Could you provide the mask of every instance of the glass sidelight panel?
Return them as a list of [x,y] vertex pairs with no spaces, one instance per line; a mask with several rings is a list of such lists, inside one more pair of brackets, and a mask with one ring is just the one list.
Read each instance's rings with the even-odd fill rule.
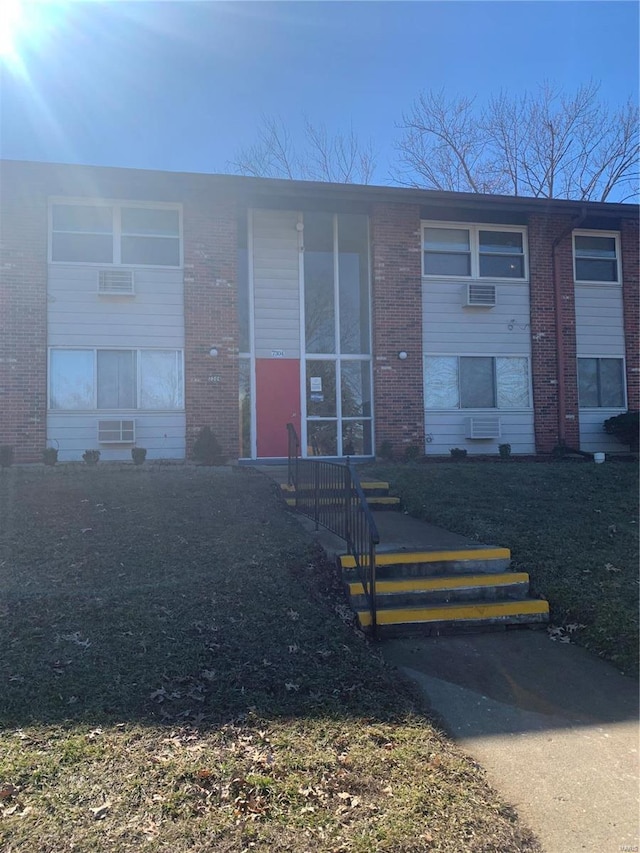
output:
[[242,358],[239,361],[239,423],[240,445],[240,458],[249,458],[252,456],[251,439],[251,363],[250,359]]
[[306,391],[307,415],[311,417],[337,417],[336,392],[336,362],[332,360],[321,361],[317,360],[309,360],[306,365]]
[[345,214],[338,216],[338,242],[340,337],[340,352],[348,354],[363,354],[370,352],[369,311],[368,229],[368,218],[362,215]]
[[344,361],[341,364],[341,389],[342,417],[371,417],[371,389],[370,362]]
[[333,214],[307,213],[304,217],[304,295],[306,352],[311,353],[332,353],[336,352],[335,339],[334,256]]
[[338,452],[337,445],[337,421],[311,420],[307,422],[307,438],[308,450],[307,455],[312,456],[337,456]]
[[371,420],[359,421],[343,420],[342,425],[342,454],[346,456],[359,455],[368,455],[372,454],[371,426]]

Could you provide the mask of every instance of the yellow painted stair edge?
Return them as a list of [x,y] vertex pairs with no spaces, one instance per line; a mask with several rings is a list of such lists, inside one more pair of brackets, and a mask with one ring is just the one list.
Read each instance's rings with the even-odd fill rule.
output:
[[[378,496],[366,497],[367,504],[372,505],[398,505],[400,501],[399,497]],[[333,498],[324,498],[320,497],[319,501],[321,505],[334,502]],[[295,497],[287,497],[286,500],[287,505],[294,506],[296,501]]]
[[[376,566],[400,565],[410,563],[451,562],[455,561],[501,559],[510,559],[511,555],[510,550],[505,548],[486,548],[477,549],[442,551],[376,553]],[[343,555],[339,558],[342,569],[351,569],[356,567],[355,560],[352,555]],[[363,565],[367,565],[368,561],[365,556],[363,560]]]
[[[479,620],[504,616],[513,616],[543,614],[549,614],[549,607],[548,602],[541,600],[524,600],[526,601],[503,602],[483,604],[450,605],[419,608],[402,608],[377,611],[377,624],[383,625],[438,622],[443,621],[462,621]],[[360,624],[364,627],[371,625],[371,615],[369,611],[357,611]]]
[[[529,573],[513,573],[465,575],[430,578],[413,578],[401,580],[376,580],[376,590],[377,594],[428,591],[506,585],[516,583],[529,583]],[[348,584],[350,595],[364,595],[364,590],[362,582],[355,581]]]

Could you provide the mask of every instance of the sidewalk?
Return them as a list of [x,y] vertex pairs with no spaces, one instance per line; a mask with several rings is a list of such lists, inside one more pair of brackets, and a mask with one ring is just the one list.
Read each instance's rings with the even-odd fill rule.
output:
[[[639,850],[639,763],[638,684],[578,646],[550,641],[546,631],[519,629],[498,632],[427,638],[387,640],[379,646],[386,660],[419,686],[430,714],[486,769],[489,781],[518,812],[539,838],[546,853],[611,853]],[[381,539],[378,551],[460,549],[482,545],[396,512],[375,513]],[[331,557],[344,551],[343,541],[326,531],[313,532],[313,524],[299,517]],[[261,469],[280,482],[278,470]]]

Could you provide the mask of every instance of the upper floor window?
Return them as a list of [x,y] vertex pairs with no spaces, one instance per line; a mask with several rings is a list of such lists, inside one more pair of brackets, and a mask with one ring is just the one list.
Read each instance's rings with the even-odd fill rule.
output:
[[51,209],[51,262],[157,266],[179,267],[181,263],[180,227],[180,210],[174,207],[150,207],[135,205],[110,205],[53,203]]
[[423,232],[423,274],[428,276],[466,278],[511,279],[524,280],[526,275],[525,233],[523,229],[480,226],[458,226],[438,224],[425,224]]
[[619,248],[618,235],[614,233],[592,232],[575,232],[574,237],[574,273],[576,282],[583,282],[614,283],[620,281],[619,270]]

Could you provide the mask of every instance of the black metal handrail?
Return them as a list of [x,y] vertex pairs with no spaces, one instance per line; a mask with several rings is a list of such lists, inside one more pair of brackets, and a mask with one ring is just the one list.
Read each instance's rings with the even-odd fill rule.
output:
[[289,484],[295,488],[295,509],[314,520],[316,529],[321,525],[345,540],[348,554],[352,557],[369,606],[372,633],[375,638],[377,623],[375,586],[376,580],[375,549],[380,540],[376,524],[357,475],[348,457],[345,464],[320,460],[299,458],[300,443],[293,424],[287,424],[289,444],[288,472]]

